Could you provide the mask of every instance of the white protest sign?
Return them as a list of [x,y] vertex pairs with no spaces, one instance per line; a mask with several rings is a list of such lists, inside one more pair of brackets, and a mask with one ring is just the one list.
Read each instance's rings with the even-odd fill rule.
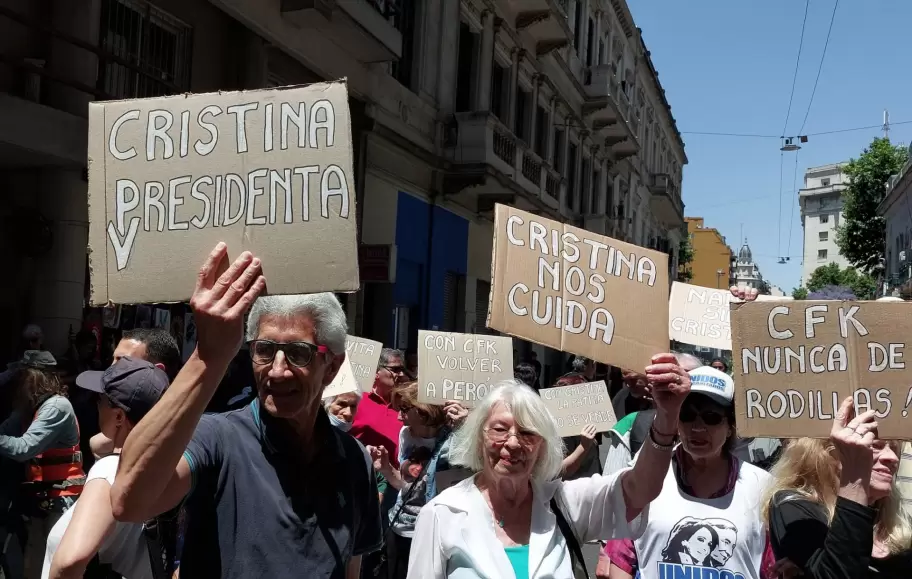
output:
[[382,347],[382,343],[355,336],[347,335],[346,340],[346,358],[350,363],[354,378],[358,381],[361,391],[366,393],[372,391],[375,379]]
[[[731,350],[731,323],[730,304],[743,302],[734,297],[729,289],[715,289],[678,282],[673,282],[669,302],[669,339],[683,343],[723,350]],[[773,301],[792,300],[792,298],[759,295],[757,301]]]
[[513,363],[512,338],[508,337],[466,334],[419,330],[418,368],[419,378],[419,402],[442,405],[447,400],[459,401],[464,407],[471,407],[488,394],[491,386],[502,380],[513,378]]
[[583,427],[590,424],[596,427],[596,432],[605,432],[611,429],[617,422],[607,387],[604,381],[586,383],[542,389],[539,392],[543,401],[557,424],[559,434],[563,437],[575,436],[579,435]]
[[322,398],[327,398],[334,397],[341,394],[351,392],[359,392],[361,389],[353,371],[351,362],[346,357],[332,382],[324,389]]
[[359,289],[351,132],[347,87],[342,81],[281,89],[180,95],[157,98],[93,102],[89,104],[88,177],[91,304],[187,301],[194,287],[200,265],[219,240],[227,243],[232,259],[246,249],[261,257],[271,294],[309,293],[323,291],[354,291]]

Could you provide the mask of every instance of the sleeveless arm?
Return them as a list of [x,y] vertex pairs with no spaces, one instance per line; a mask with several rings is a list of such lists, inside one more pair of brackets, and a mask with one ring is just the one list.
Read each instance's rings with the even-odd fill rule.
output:
[[52,561],[49,579],[81,579],[89,563],[99,550],[105,539],[115,527],[116,523],[111,510],[110,493],[111,484],[103,478],[96,478],[87,483],[82,494],[74,507],[73,515]]

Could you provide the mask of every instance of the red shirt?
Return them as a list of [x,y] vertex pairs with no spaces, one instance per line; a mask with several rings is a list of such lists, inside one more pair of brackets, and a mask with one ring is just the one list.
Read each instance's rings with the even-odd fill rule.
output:
[[[603,551],[604,555],[616,566],[628,574],[635,576],[638,568],[638,558],[633,540],[627,539],[609,540]],[[776,561],[767,534],[760,572],[761,579],[774,579],[775,577],[771,570]],[[725,487],[708,498],[718,498],[733,492],[738,479],[738,459],[731,455],[729,465],[729,476]],[[692,489],[684,483],[680,467],[682,461],[683,449],[679,446],[675,452],[671,467],[675,474],[681,490],[692,495]]]
[[398,449],[399,435],[403,425],[398,417],[399,413],[391,405],[375,393],[372,392],[363,396],[354,418],[350,434],[366,446],[384,446],[388,452],[391,464],[398,468]]

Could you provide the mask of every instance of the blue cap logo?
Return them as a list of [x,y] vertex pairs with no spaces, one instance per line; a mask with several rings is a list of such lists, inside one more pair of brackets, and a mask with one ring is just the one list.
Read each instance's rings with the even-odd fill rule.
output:
[[703,385],[717,390],[724,393],[726,390],[726,384],[725,380],[714,376],[702,374],[691,375],[691,382],[692,386]]

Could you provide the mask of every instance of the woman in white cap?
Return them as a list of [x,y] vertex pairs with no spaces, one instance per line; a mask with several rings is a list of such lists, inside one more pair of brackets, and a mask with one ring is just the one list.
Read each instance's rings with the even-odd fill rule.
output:
[[132,429],[158,401],[169,385],[166,373],[148,361],[125,357],[103,372],[84,372],[77,377],[76,385],[98,394],[99,428],[114,445],[114,453],[98,460],[90,470],[81,496],[56,524],[47,536],[47,545],[41,577],[45,579],[82,578],[90,565],[97,565],[100,570],[109,570],[127,579],[153,579],[153,564],[141,524],[118,522],[113,517],[110,493],[118,467],[120,450]]
[[712,367],[704,366],[691,371],[691,391],[681,408],[677,435],[680,442],[676,449],[660,495],[652,503],[647,527],[638,539],[609,541],[606,553],[611,562],[610,579],[633,578],[639,569],[650,570],[643,577],[728,576],[755,579],[767,578],[774,562],[768,545],[766,529],[757,513],[770,478],[768,473],[741,460],[732,451],[735,443],[734,382],[730,376]]

